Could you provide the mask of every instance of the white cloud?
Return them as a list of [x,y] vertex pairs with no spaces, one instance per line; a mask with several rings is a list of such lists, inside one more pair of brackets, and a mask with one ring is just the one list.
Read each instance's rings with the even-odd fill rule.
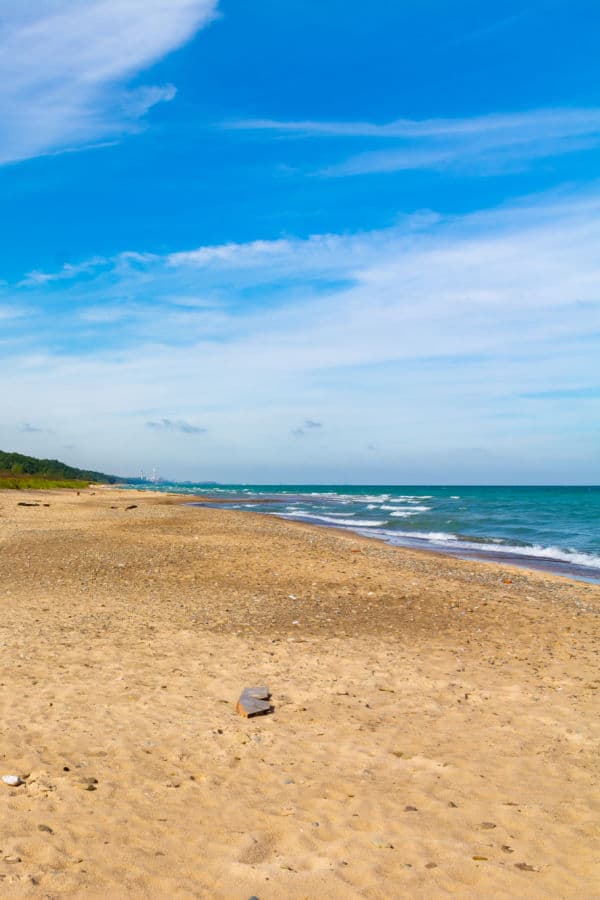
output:
[[4,305],[0,304],[0,321],[6,321],[20,318],[26,315],[26,311],[23,307],[15,305]]
[[172,85],[127,88],[128,80],[189,40],[198,29],[210,22],[216,12],[217,0],[101,0],[31,0],[2,10],[0,22],[0,163],[11,162],[105,140],[135,129],[143,115],[156,103],[171,100],[176,92]]
[[338,176],[418,169],[462,169],[478,174],[522,167],[537,159],[593,148],[600,144],[600,109],[557,108],[528,111],[523,113],[497,114],[460,119],[398,120],[383,124],[366,122],[245,120],[227,123],[226,127],[241,130],[255,130],[305,138],[338,138],[384,142],[385,148],[356,153],[340,163],[335,163],[324,168],[320,174]]
[[[594,197],[557,199],[447,220],[428,215],[386,231],[201,248],[165,257],[122,254],[98,268],[97,274],[52,285],[52,297],[61,292],[62,311],[49,308],[47,314],[65,347],[46,348],[44,319],[34,335],[29,328],[29,349],[2,355],[0,374],[7,399],[3,413],[6,422],[45,419],[49,413],[38,386],[51,398],[57,432],[75,439],[85,455],[81,463],[121,471],[157,465],[164,473],[214,478],[288,477],[302,465],[307,476],[360,478],[368,442],[384,449],[377,454],[378,476],[397,480],[439,477],[447,448],[473,446],[493,451],[491,458],[535,478],[539,461],[569,481],[568,467],[577,459],[577,478],[598,479],[598,433],[592,398],[574,408],[570,400],[540,401],[526,394],[596,386],[600,325],[600,197]],[[147,422],[203,422],[202,464],[191,442],[177,439],[176,429],[145,427]],[[130,314],[122,321],[93,321],[103,303],[110,310],[127,296]],[[307,422],[327,422],[314,442],[296,441],[290,431]],[[458,451],[448,480],[467,476]],[[26,288],[39,307],[47,286]],[[196,298],[210,299],[217,292],[221,305],[195,306]],[[93,420],[81,422],[80,409],[94,408]],[[314,469],[308,472],[309,453],[314,453]]]
[[288,255],[292,244],[287,240],[277,240],[275,241],[255,241],[243,244],[235,243],[203,247],[190,251],[172,253],[167,258],[168,265],[176,267],[181,266],[195,266],[200,267],[224,263],[239,266],[249,262],[254,263],[258,260]]
[[[256,273],[259,281],[267,270],[270,277],[281,276],[343,274],[346,278],[351,274],[354,261],[363,268],[368,258],[378,259],[401,236],[405,239],[428,228],[440,218],[429,211],[404,218],[398,228],[351,235],[319,234],[303,239],[294,238],[208,245],[163,256],[129,251],[122,252],[112,258],[94,257],[76,264],[67,264],[55,272],[32,271],[19,283],[20,287],[34,287],[56,281],[73,281],[81,274],[95,272],[114,272],[124,280],[138,280],[150,271],[154,278],[157,271],[171,273],[169,277],[176,278],[176,271],[197,272],[197,278],[216,276],[223,272],[231,280],[253,279],[252,273]],[[215,305],[215,299],[187,297],[179,293],[170,299],[176,305],[211,307]]]
[[56,272],[46,273],[35,270],[27,274],[19,286],[37,286],[63,280],[70,280],[80,275],[88,272],[92,272],[108,261],[102,257],[95,257],[76,265],[70,264],[64,264],[62,268]]

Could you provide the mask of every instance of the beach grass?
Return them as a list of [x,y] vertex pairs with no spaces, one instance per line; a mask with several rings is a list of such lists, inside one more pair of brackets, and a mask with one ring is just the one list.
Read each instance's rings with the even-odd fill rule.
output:
[[0,473],[0,490],[6,489],[23,490],[41,490],[64,489],[86,489],[89,485],[88,481],[65,479],[33,475],[21,474],[15,474],[10,473]]

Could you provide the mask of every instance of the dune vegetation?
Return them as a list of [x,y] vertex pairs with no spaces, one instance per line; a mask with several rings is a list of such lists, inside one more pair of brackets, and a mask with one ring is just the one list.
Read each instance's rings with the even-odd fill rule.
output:
[[87,487],[90,482],[105,483],[116,483],[119,479],[115,476],[89,470],[84,470],[73,467],[54,459],[41,459],[17,453],[0,451],[0,489],[28,489],[39,490],[61,488],[81,489]]

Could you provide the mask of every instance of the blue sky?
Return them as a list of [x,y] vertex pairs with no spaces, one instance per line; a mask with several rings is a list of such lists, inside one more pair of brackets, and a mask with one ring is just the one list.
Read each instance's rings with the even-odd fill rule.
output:
[[88,0],[31,0],[0,14],[0,187],[3,246],[0,269],[0,370],[4,396],[0,416],[0,446],[127,474],[156,466],[164,476],[223,480],[460,483],[597,483],[600,475],[600,182],[600,60],[596,49],[600,10],[593,2],[473,2],[314,0]]

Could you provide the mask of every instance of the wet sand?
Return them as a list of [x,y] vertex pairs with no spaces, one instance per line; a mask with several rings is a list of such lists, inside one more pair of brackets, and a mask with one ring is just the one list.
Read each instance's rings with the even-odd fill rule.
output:
[[[187,506],[181,498],[105,488],[83,493],[0,492],[1,774],[21,774],[25,783],[18,788],[0,784],[0,894],[9,897],[146,897],[269,898],[598,897],[600,884],[599,695],[600,587],[504,565],[465,561],[378,544],[347,532],[329,531],[244,512]],[[233,709],[243,687],[266,682],[272,692],[274,714],[249,721]],[[51,504],[22,508],[19,501]]]

